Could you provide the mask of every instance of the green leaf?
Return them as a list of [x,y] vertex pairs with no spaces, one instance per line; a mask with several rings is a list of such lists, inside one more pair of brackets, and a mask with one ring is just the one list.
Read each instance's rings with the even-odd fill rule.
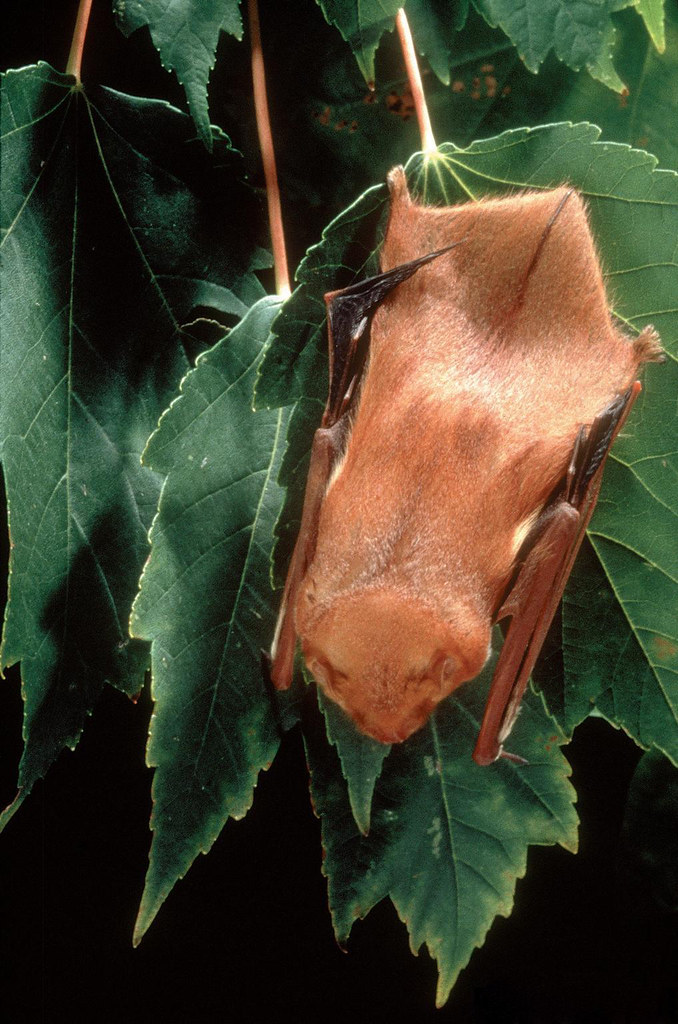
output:
[[285,452],[278,479],[285,492],[285,503],[276,528],[276,542],[273,554],[272,575],[274,586],[281,589],[284,585],[288,567],[296,541],[301,521],[304,493],[310,460],[310,451],[308,443],[320,421],[324,404],[315,400],[300,399],[293,408],[287,433]]
[[[665,50],[666,46],[665,27],[664,0],[637,0],[635,7],[642,18],[657,50],[662,54]],[[675,9],[669,4],[668,16],[675,15]]]
[[[599,131],[594,126],[565,124],[533,130],[522,129],[476,143],[465,150],[445,144],[433,160],[417,154],[408,165],[411,189],[432,203],[451,203],[523,187],[544,188],[568,181],[580,189],[587,202],[616,314],[635,331],[654,321],[667,352],[675,354],[678,341],[678,315],[675,306],[678,272],[675,261],[675,239],[678,235],[678,175],[656,169],[653,156],[620,145],[597,142]],[[655,743],[667,752],[676,750],[678,694],[675,679],[675,622],[666,621],[678,605],[675,538],[676,499],[675,360],[673,354],[666,365],[644,368],[644,390],[610,460],[597,513],[591,525],[598,558],[614,594],[616,633],[605,641],[606,649],[621,651],[631,628],[639,645],[641,661],[655,676],[655,689],[662,698],[652,702],[637,687],[637,657],[617,670],[625,695],[615,685],[615,704],[604,712],[643,745]],[[374,267],[380,238],[379,222],[387,206],[386,188],[370,189],[327,228],[321,243],[310,251],[299,272],[300,286],[274,325],[278,340],[263,362],[258,388],[259,402],[272,405],[307,394],[319,404],[327,381],[322,295]],[[597,613],[588,610],[575,642],[585,653],[575,663],[570,660],[574,644],[566,643],[568,702],[578,713],[591,711],[591,665],[601,640],[588,626]],[[305,439],[298,429],[285,456],[285,465],[301,465],[311,443],[312,424]],[[607,615],[608,595],[597,605],[604,620]],[[569,728],[574,720],[572,711],[562,724]],[[277,530],[284,535],[285,522]]]
[[577,842],[577,822],[569,766],[557,746],[563,742],[537,696],[528,695],[511,739],[511,747],[529,759],[527,766],[500,761],[488,769],[476,765],[471,758],[495,658],[480,678],[458,690],[458,696],[444,701],[427,725],[406,742],[393,747],[375,788],[370,835],[361,835],[351,815],[337,759],[322,735],[322,728],[305,727],[314,808],[321,819],[325,857],[322,868],[328,879],[330,907],[338,942],[345,943],[355,919],[362,918],[382,899],[389,896],[409,931],[412,950],[416,953],[424,942],[439,965],[437,1005],[443,1006],[457,977],[476,947],[482,944],[494,917],[511,913],[516,879],[525,875],[528,845],[558,843],[574,852]]
[[187,367],[182,326],[194,305],[219,305],[239,316],[262,290],[250,267],[264,262],[252,236],[258,205],[235,177],[241,164],[224,137],[216,144],[220,168],[216,171],[201,145],[191,141],[191,120],[164,103],[137,99],[102,89],[87,92],[43,64],[4,75],[2,115],[2,341],[0,380],[0,449],[8,497],[12,550],[1,665],[22,661],[25,748],[19,772],[20,802],[64,746],[74,747],[94,701],[107,681],[131,695],[141,690],[148,659],[148,646],[128,637],[127,620],[148,546],[147,535],[161,486],[158,474],[140,465],[141,450]]
[[388,196],[384,185],[369,190],[327,227],[320,243],[310,249],[298,269],[296,278],[300,285],[282,308],[273,326],[273,340],[266,352],[258,376],[255,399],[257,407],[274,408],[303,398],[315,400],[324,406],[327,392],[327,348],[324,329],[325,315],[324,294],[355,276],[375,264],[374,234]]
[[[678,647],[675,610],[675,585],[655,566],[631,553],[623,544],[616,544],[595,535],[596,516],[593,523],[593,547],[581,551],[565,595],[563,609],[563,647],[565,666],[565,681],[561,706],[552,705],[561,725],[569,734],[594,708],[612,724],[621,727],[640,745],[646,748],[655,747],[667,754],[674,763],[678,763],[678,694],[675,682]],[[610,481],[606,480],[606,494],[610,489]]]
[[342,773],[348,784],[348,795],[352,814],[360,832],[365,835],[369,833],[372,800],[375,784],[381,773],[384,761],[390,751],[390,746],[376,741],[358,732],[351,719],[332,701],[325,697],[322,691],[318,690],[318,703],[325,718],[327,737],[330,743],[336,747],[341,764]]
[[466,23],[469,12],[469,4],[444,0],[407,0],[405,8],[416,49],[427,58],[431,68],[440,81],[448,86],[450,82],[450,68],[457,45],[457,38]]
[[[467,46],[464,31],[469,15],[469,0],[407,0],[406,4],[370,1],[366,3],[355,0],[317,0],[329,23],[335,25],[349,45],[366,80],[371,88],[384,83],[375,81],[375,53],[385,34],[394,31],[396,15],[400,6],[405,6],[415,46],[419,53],[427,58],[433,72],[442,84],[450,84],[450,68],[458,63]],[[497,31],[498,49],[512,48],[505,35]],[[402,71],[403,61],[399,41],[393,40],[398,53],[398,71]],[[477,23],[479,19],[471,12],[471,21]],[[483,25],[488,33],[487,17]]]
[[[637,7],[657,49],[664,52],[662,0],[554,0],[530,0],[517,4],[511,0],[473,0],[474,7],[492,28],[499,27],[512,43],[527,68],[535,74],[551,52],[574,71],[584,69],[610,89],[621,93],[625,86],[612,61],[616,31],[611,15],[630,5]],[[444,84],[450,82],[450,66],[456,46],[455,35],[465,27],[470,3],[457,0],[407,0],[405,7],[417,51],[427,57],[433,71]],[[375,81],[374,55],[385,32],[393,30],[398,3],[358,2],[354,0],[317,0],[329,22],[337,27],[349,45],[367,82],[373,85]]]
[[328,22],[336,26],[353,51],[359,66],[367,82],[373,84],[375,79],[374,56],[383,33],[393,29],[397,12],[402,5],[402,0],[317,0]]
[[233,331],[200,359],[182,383],[181,394],[163,416],[145,451],[145,462],[166,477],[151,534],[151,556],[145,568],[131,621],[133,635],[151,641],[154,711],[148,747],[147,763],[156,768],[153,784],[152,845],[147,880],[135,932],[138,943],[177,879],[183,876],[198,853],[208,851],[228,818],[241,818],[250,808],[259,771],[272,763],[284,724],[264,684],[260,651],[270,645],[277,603],[270,586],[269,561],[275,523],[280,511],[282,491],[276,482],[288,418],[287,410],[252,413],[251,398],[258,360],[280,302],[269,296],[255,305]]
[[586,75],[574,76],[568,86],[552,91],[554,100],[549,117],[555,120],[592,120],[601,128],[605,138],[646,149],[658,158],[661,165],[678,170],[678,133],[666,129],[674,121],[678,95],[678,8],[673,3],[666,11],[666,34],[669,42],[664,53],[657,53],[648,36],[639,37],[637,16],[634,11],[625,11],[617,17],[618,39],[615,55],[616,65],[623,67],[628,96],[618,97]]
[[[275,99],[276,148],[288,228],[297,249],[318,238],[326,224],[396,163],[405,163],[420,142],[397,35],[386,33],[378,50],[376,90],[369,94],[350,50],[314,5],[303,7],[277,5],[267,12],[267,59],[272,67],[290,67],[272,83]],[[606,139],[627,143],[653,152],[664,166],[678,168],[677,134],[666,130],[673,118],[678,40],[670,27],[678,16],[675,5],[667,13],[670,44],[662,57],[656,53],[633,8],[616,15],[617,43],[613,57],[630,91],[628,98],[612,92],[585,72],[574,72],[550,54],[536,76],[527,70],[501,29],[492,29],[473,8],[462,31],[450,32],[449,89],[423,67],[426,96],[436,137],[464,147],[477,137],[489,137],[511,128],[562,121],[590,121],[600,126]],[[428,34],[438,37],[442,5],[425,2],[406,9],[418,48],[426,50]],[[249,84],[230,92],[224,115],[232,125],[244,125],[252,115]],[[223,41],[223,61],[233,75],[250,82],[245,50],[232,39]],[[259,166],[255,148],[248,154],[251,166]],[[243,148],[254,133],[241,134]]]
[[620,92],[625,87],[612,65],[611,54],[614,41],[614,27],[610,17],[612,13],[629,4],[631,0],[580,0],[574,3],[569,0],[527,0],[519,5],[510,0],[473,0],[475,6],[491,25],[500,26],[514,44],[528,69],[536,73],[550,51],[574,70],[584,68],[610,88]]
[[159,52],[163,66],[176,74],[185,91],[190,111],[201,139],[208,149],[212,149],[212,135],[209,118],[207,91],[208,80],[215,63],[217,44],[222,30],[241,40],[243,31],[239,0],[114,0],[113,7],[118,25],[126,36],[143,26],[148,26],[154,44]]
[[643,901],[649,896],[664,910],[674,914],[678,909],[678,769],[655,750],[642,755],[630,785],[621,833],[621,855],[622,865],[641,891]]

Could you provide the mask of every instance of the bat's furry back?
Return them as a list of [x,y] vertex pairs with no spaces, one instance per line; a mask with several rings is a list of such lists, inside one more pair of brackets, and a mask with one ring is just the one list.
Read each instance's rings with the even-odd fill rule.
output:
[[566,188],[444,208],[422,206],[410,199],[402,168],[390,173],[391,212],[381,257],[382,271],[458,243],[397,287],[380,305],[372,321],[369,355],[345,448],[333,469],[321,509],[313,558],[295,598],[296,627],[311,672],[366,733],[384,741],[403,739],[421,725],[439,700],[481,670],[488,653],[491,626],[531,526],[565,475],[578,432],[634,380],[639,363],[657,357],[660,350],[651,329],[632,342],[612,322],[583,202],[576,192]]

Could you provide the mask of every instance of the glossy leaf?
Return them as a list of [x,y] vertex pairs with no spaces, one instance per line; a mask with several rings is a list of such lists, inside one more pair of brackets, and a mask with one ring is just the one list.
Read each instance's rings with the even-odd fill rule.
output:
[[258,205],[236,177],[241,164],[223,136],[218,141],[219,171],[194,141],[191,120],[166,104],[99,89],[75,89],[73,80],[42,64],[4,75],[2,117],[2,341],[0,383],[0,442],[11,529],[10,592],[3,639],[2,665],[22,661],[25,748],[19,772],[20,802],[64,746],[74,747],[93,704],[106,681],[133,695],[141,689],[148,660],[147,645],[129,639],[126,622],[148,547],[147,534],[159,494],[160,476],[139,463],[145,441],[188,366],[183,325],[194,305],[217,306],[239,317],[262,289],[250,268],[268,261],[255,242]]
[[623,12],[617,19],[618,41],[615,53],[615,62],[624,69],[624,79],[629,94],[619,97],[586,75],[572,76],[571,82],[553,92],[553,104],[549,117],[555,120],[592,120],[601,128],[605,139],[627,143],[638,148],[646,149],[659,159],[660,165],[678,170],[678,133],[666,128],[673,123],[677,99],[676,84],[678,73],[678,7],[671,3],[666,10],[666,49],[658,53],[649,37],[639,33],[637,15],[632,11]]
[[[312,22],[305,37],[303,23],[289,15],[291,26],[271,18],[271,61],[283,60],[286,49],[294,52],[295,72],[277,84],[280,168],[286,191],[307,213],[310,202],[324,218],[316,228],[318,237],[329,217],[349,204],[361,190],[384,177],[393,164],[404,163],[421,142],[397,35],[385,35],[380,48],[375,92],[368,92],[349,51],[334,32],[322,31]],[[425,77],[426,97],[436,138],[447,138],[463,146],[478,133],[491,135],[507,127],[530,123],[550,107],[546,96],[540,96],[535,77],[523,66],[510,42],[500,30],[492,30],[478,14],[472,11],[463,31],[452,31],[451,50],[442,55],[435,73],[451,84],[447,86],[430,74]],[[410,14],[411,27],[416,40],[426,42],[430,35],[438,39],[437,25],[426,19],[438,8],[422,1],[420,15]],[[301,74],[307,75],[310,89],[300,86]],[[295,44],[292,37],[295,27],[303,42]],[[244,113],[244,103],[232,116]]]
[[450,3],[449,0],[436,0],[432,3],[428,0],[407,0],[406,12],[416,49],[426,57],[433,72],[442,83],[449,85],[451,80],[450,68],[458,49],[458,38],[466,23],[469,13],[469,3],[458,2]]
[[252,414],[251,399],[257,364],[279,301],[270,296],[257,303],[227,337],[202,356],[182,383],[181,393],[163,416],[145,451],[144,462],[166,477],[151,534],[151,556],[145,568],[131,620],[132,634],[151,642],[152,686],[155,705],[146,760],[156,769],[153,782],[152,847],[147,878],[134,940],[138,943],[177,879],[183,876],[198,853],[208,851],[228,818],[241,818],[250,807],[259,770],[272,763],[285,722],[264,681],[261,652],[270,644],[276,611],[269,570],[270,549],[283,495],[277,481],[288,416],[285,410]]
[[469,756],[476,738],[495,658],[480,679],[460,689],[458,696],[444,701],[425,728],[391,750],[375,788],[370,835],[361,835],[351,815],[338,762],[319,725],[305,727],[314,807],[321,820],[331,913],[338,940],[344,944],[354,923],[388,895],[408,929],[413,953],[425,943],[439,967],[437,1006],[444,1004],[457,977],[476,947],[482,944],[494,917],[511,913],[516,879],[525,874],[528,845],[559,843],[574,852],[577,844],[577,819],[573,804],[575,794],[568,781],[570,769],[557,744],[564,742],[537,697],[529,694],[511,739],[511,748],[530,760],[526,766],[500,761],[488,769],[476,765]]
[[203,143],[211,150],[212,138],[209,117],[207,91],[208,80],[215,63],[217,46],[222,30],[241,40],[243,31],[239,0],[114,0],[114,9],[119,27],[127,35],[147,25],[164,67],[175,72],[185,91],[190,110]]
[[565,677],[562,698],[556,693],[553,699],[553,710],[562,726],[570,733],[594,708],[614,725],[621,726],[640,745],[647,748],[656,747],[678,763],[678,695],[675,682],[677,643],[675,586],[659,568],[636,556],[621,543],[614,543],[592,533],[593,548],[582,550],[564,598],[563,613],[563,646]]
[[373,84],[375,79],[374,64],[374,56],[382,35],[385,31],[393,29],[397,12],[402,5],[402,0],[317,0],[328,22],[335,25],[349,45],[367,82]]
[[[528,0],[518,5],[511,0],[473,0],[474,7],[492,27],[500,27],[510,40],[528,69],[536,73],[551,52],[573,70],[584,69],[611,89],[621,93],[625,86],[612,61],[616,29],[610,15],[625,7],[637,6],[654,43],[659,50],[663,50],[662,0],[587,0]],[[358,2],[354,0],[317,0],[329,21],[336,26],[349,44],[368,83],[375,83],[374,55],[382,35],[393,28],[398,7],[395,3]],[[435,73],[446,84],[449,80],[449,64],[454,45],[454,36],[466,23],[470,4],[456,0],[437,0],[433,3],[422,0],[408,0],[404,8],[412,22],[415,44],[420,53],[427,56]]]
[[476,7],[487,19],[490,24],[500,26],[511,39],[529,70],[536,73],[550,51],[574,70],[585,68],[595,77],[614,90],[621,91],[624,84],[615,70],[610,57],[614,42],[614,27],[610,17],[612,13],[629,4],[631,0],[587,0],[573,4],[568,0],[528,0],[518,6],[510,0],[473,0]]

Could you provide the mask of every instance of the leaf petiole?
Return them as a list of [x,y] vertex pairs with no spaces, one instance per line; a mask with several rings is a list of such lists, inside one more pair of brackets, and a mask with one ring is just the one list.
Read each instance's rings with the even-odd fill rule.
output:
[[413,99],[420,132],[423,152],[427,154],[433,154],[437,149],[433,134],[427,105],[423,90],[422,82],[411,32],[404,8],[400,8],[396,17],[396,25],[405,63],[408,80]]
[[265,72],[257,0],[249,0],[248,8],[251,46],[251,59],[256,122],[266,184],[267,199],[277,294],[284,299],[291,294],[281,210],[280,197],[266,91]]
[[75,77],[77,86],[81,84],[81,67],[84,44],[93,0],[80,0],[72,41],[66,68],[66,73]]

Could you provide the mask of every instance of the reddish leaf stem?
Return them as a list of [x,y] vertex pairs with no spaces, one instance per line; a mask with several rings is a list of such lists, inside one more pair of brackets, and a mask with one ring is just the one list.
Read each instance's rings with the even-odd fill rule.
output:
[[248,0],[253,87],[257,128],[266,184],[268,209],[277,294],[285,299],[291,293],[283,228],[280,197],[266,91],[265,75],[257,0]]
[[74,76],[79,86],[81,82],[81,67],[84,44],[93,0],[80,0],[71,46],[66,69],[66,73]]
[[396,24],[404,58],[408,79],[418,121],[422,145],[422,150],[426,153],[436,152],[436,147],[427,106],[423,90],[422,82],[411,32],[404,9],[402,7],[398,12],[396,18]]

